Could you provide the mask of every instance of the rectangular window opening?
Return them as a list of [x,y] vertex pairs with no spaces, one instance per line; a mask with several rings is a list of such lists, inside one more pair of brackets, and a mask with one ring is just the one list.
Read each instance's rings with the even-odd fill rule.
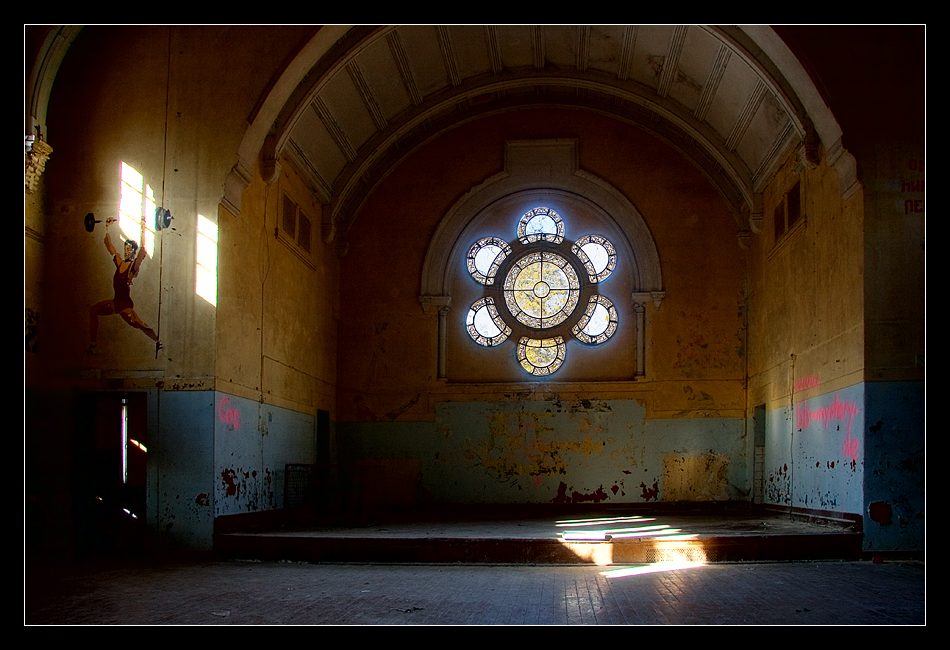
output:
[[155,241],[154,218],[156,205],[152,188],[146,183],[143,175],[135,169],[123,161],[120,170],[120,203],[117,219],[123,241],[132,239],[137,242],[145,251],[148,256],[152,256]]
[[297,206],[288,196],[284,194],[283,201],[282,221],[281,221],[283,230],[291,237],[295,237],[296,229],[296,214]]
[[218,226],[209,219],[198,213],[197,218],[196,261],[196,272],[195,289],[196,293],[210,304],[216,307],[217,285],[218,233]]
[[784,236],[790,232],[796,224],[805,219],[802,210],[801,181],[797,181],[785,194],[776,206],[773,213],[774,231],[774,239],[777,245]]
[[788,192],[786,200],[787,208],[787,217],[788,227],[790,228],[797,222],[801,215],[801,206],[800,183],[796,183],[792,189]]
[[298,214],[298,227],[297,242],[300,247],[309,253],[311,250],[311,224],[310,219],[301,212]]
[[275,233],[278,238],[308,266],[312,269],[316,268],[312,258],[313,240],[313,223],[311,217],[303,211],[299,205],[287,194],[283,194],[281,201],[281,212],[279,216],[279,225]]

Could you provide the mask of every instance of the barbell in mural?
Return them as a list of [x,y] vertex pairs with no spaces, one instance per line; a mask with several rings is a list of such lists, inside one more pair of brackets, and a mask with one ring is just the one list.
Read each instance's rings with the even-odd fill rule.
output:
[[107,251],[111,254],[115,269],[113,280],[114,298],[101,301],[91,306],[89,312],[89,332],[90,340],[87,350],[88,355],[97,353],[98,325],[99,317],[118,314],[133,328],[143,331],[155,344],[156,357],[163,346],[154,330],[143,321],[134,310],[134,304],[131,297],[131,287],[134,279],[140,271],[146,252],[136,241],[129,239],[124,242],[122,254],[117,251],[113,244],[108,230],[116,220],[109,218],[106,222],[106,232],[104,242]]

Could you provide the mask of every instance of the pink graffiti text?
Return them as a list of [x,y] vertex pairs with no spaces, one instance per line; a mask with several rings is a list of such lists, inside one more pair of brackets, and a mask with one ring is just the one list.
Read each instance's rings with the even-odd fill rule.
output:
[[850,459],[854,462],[857,462],[858,458],[858,440],[851,438],[851,432],[848,431],[842,446],[842,454]]
[[230,408],[230,397],[223,397],[219,403],[218,412],[218,418],[233,430],[239,429],[241,425],[240,415],[240,411],[236,409]]
[[840,421],[845,421],[846,436],[842,446],[842,454],[856,463],[858,456],[859,441],[852,437],[852,425],[854,416],[860,412],[858,406],[852,402],[841,402],[836,394],[832,404],[813,411],[808,408],[806,401],[799,402],[796,409],[796,425],[799,429],[807,427],[813,422],[819,422],[826,430],[831,422]]
[[794,387],[794,391],[797,392],[811,388],[817,388],[821,385],[817,375],[810,375],[812,376],[803,377],[795,380]]
[[850,435],[854,416],[860,412],[858,406],[852,402],[841,402],[836,394],[833,403],[828,406],[812,411],[808,408],[806,400],[799,402],[796,409],[796,427],[804,428],[817,421],[826,429],[831,422],[845,420],[847,431]]

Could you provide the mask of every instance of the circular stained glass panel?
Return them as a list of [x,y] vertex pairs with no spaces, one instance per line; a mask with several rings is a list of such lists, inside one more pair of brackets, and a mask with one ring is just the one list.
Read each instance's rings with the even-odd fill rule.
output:
[[467,256],[467,267],[470,274],[477,282],[487,285],[492,284],[499,266],[511,250],[510,246],[502,240],[494,237],[486,237],[476,242],[470,249]]
[[597,235],[586,235],[573,244],[572,250],[582,262],[587,270],[591,283],[602,282],[611,274],[616,265],[616,252],[611,242],[604,237]]
[[520,322],[530,327],[541,329],[553,327],[563,322],[570,316],[577,304],[580,293],[580,285],[575,271],[565,258],[554,252],[536,252],[524,256],[513,265],[505,278],[504,293],[506,304],[511,314]]
[[486,297],[475,302],[468,311],[466,326],[471,338],[481,345],[488,347],[497,346],[506,340],[512,331],[500,317],[492,299]]
[[551,374],[559,368],[565,359],[566,346],[563,338],[561,336],[545,339],[522,338],[519,342],[517,350],[518,360],[523,369],[535,376],[543,376]]
[[541,241],[546,241],[559,244],[564,238],[564,224],[557,212],[547,207],[537,207],[525,213],[521,218],[518,225],[518,236],[520,241],[526,244]]
[[616,309],[611,301],[602,295],[594,295],[590,300],[581,318],[572,330],[573,336],[581,342],[594,345],[602,343],[612,336],[617,327],[618,317]]

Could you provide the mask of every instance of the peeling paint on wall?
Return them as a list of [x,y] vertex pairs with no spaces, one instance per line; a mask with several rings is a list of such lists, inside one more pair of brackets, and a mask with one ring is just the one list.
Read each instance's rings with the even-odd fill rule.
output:
[[[764,466],[774,468],[766,474],[764,485],[765,502],[778,505],[859,514],[863,511],[863,430],[864,426],[863,387],[859,385],[796,402],[793,409],[778,409],[769,413],[766,419],[766,443]],[[812,390],[820,387],[817,378],[805,377],[796,384],[798,388]]]
[[563,399],[554,392],[546,397],[511,401],[437,403],[435,422],[367,422],[337,423],[343,463],[373,463],[412,456],[420,459],[419,495],[439,503],[628,503],[669,500],[664,487],[664,457],[682,449],[682,455],[700,457],[712,450],[732,460],[721,470],[727,474],[724,490],[735,499],[751,491],[751,469],[742,465],[744,422],[738,418],[704,418],[646,419],[644,404],[635,400]]
[[569,489],[567,485],[562,480],[559,484],[556,496],[552,499],[552,503],[566,504],[593,503],[597,503],[607,500],[608,496],[605,491],[602,485],[594,491],[590,493],[581,493],[572,489],[569,497],[567,493]]
[[588,456],[603,453],[604,442],[596,441],[588,431],[597,427],[584,417],[574,422],[575,431],[583,433],[582,437],[573,437],[559,440],[555,438],[552,413],[500,412],[491,414],[488,424],[489,436],[483,443],[470,449],[470,456],[476,459],[484,469],[495,474],[500,478],[509,478],[515,476],[534,476],[564,474],[567,468],[565,454],[570,453]]
[[237,480],[237,473],[232,469],[226,469],[222,471],[221,476],[225,495],[236,498],[239,496],[240,486],[239,482]]
[[778,505],[790,505],[791,481],[787,464],[786,463],[769,473],[765,486],[765,492],[766,502]]
[[[923,382],[868,382],[865,421],[871,423],[864,432],[865,438],[862,451],[863,472],[874,479],[864,484],[865,512],[865,548],[869,550],[925,549],[925,515],[926,507],[925,390]],[[909,415],[916,414],[916,420]]]
[[[226,502],[218,504],[221,514],[231,514],[239,511],[250,512],[277,507],[276,496],[273,490],[273,478],[271,470],[267,469],[260,473],[256,469],[228,468],[221,472],[221,484],[224,496],[232,500],[231,506]],[[236,505],[240,505],[238,509],[234,509]]]
[[644,501],[652,500],[657,501],[659,494],[659,488],[658,484],[655,479],[651,487],[647,487],[644,483],[640,482],[640,486],[642,490],[641,496]]
[[710,451],[704,454],[691,456],[671,454],[664,457],[664,499],[672,501],[722,501],[730,499],[729,482],[729,471],[730,455]]
[[215,393],[212,409],[214,426],[214,483],[213,513],[214,517],[282,508],[284,469],[287,463],[314,463],[314,418],[308,415],[232,395]]
[[[690,313],[682,311],[679,321],[685,330],[676,336],[676,355],[672,367],[681,372],[684,377],[705,377],[711,369],[720,369],[737,367],[741,359],[742,350],[740,337],[740,347],[730,348],[729,341],[739,335],[727,331],[706,312]],[[737,330],[741,329],[741,323],[737,323]],[[713,305],[712,312],[717,309]]]
[[872,520],[882,525],[887,526],[892,523],[892,509],[889,503],[881,502],[876,502],[869,505],[869,515]]

